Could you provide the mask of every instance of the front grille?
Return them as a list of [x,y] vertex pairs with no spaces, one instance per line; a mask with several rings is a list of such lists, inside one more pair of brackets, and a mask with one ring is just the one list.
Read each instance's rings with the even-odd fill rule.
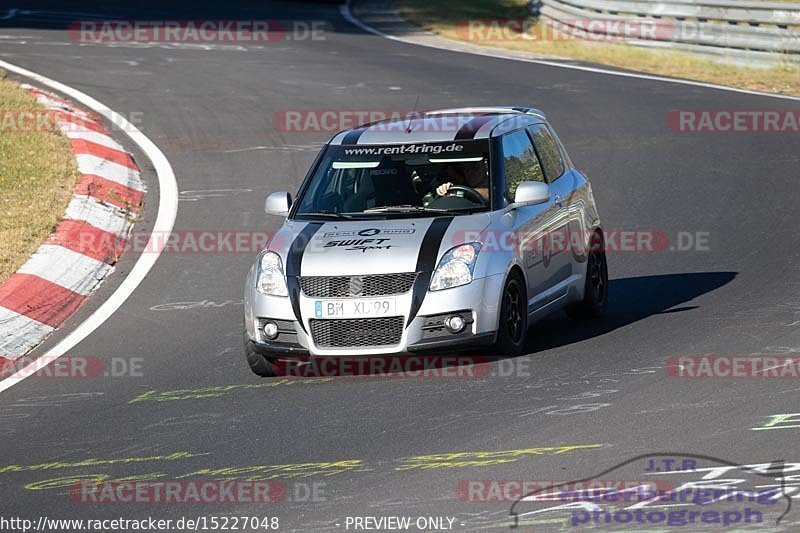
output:
[[311,331],[314,342],[318,347],[325,348],[365,347],[395,345],[400,342],[403,330],[403,316],[380,318],[310,320]]
[[340,298],[386,296],[406,293],[411,289],[417,274],[413,273],[404,273],[369,275],[335,276],[308,276],[299,278],[300,287],[306,296],[314,298]]

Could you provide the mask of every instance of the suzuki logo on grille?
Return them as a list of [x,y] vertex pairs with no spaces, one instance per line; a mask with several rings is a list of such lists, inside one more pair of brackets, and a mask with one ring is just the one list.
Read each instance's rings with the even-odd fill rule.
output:
[[349,280],[349,294],[352,296],[361,296],[363,289],[363,277],[359,276],[352,276]]

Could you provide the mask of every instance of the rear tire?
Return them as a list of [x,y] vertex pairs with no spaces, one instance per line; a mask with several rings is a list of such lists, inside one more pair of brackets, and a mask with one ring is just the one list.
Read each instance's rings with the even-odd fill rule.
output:
[[246,358],[252,372],[261,377],[274,377],[277,375],[276,366],[270,359],[254,350],[252,341],[250,340],[245,331],[244,336],[244,350]]
[[567,314],[571,317],[577,319],[589,319],[604,316],[607,307],[608,293],[608,270],[603,238],[601,233],[597,232],[592,237],[588,258],[583,300],[567,308]]
[[528,315],[527,310],[527,294],[522,276],[513,270],[507,279],[502,296],[498,331],[494,349],[497,355],[506,356],[518,356],[523,353],[527,336]]

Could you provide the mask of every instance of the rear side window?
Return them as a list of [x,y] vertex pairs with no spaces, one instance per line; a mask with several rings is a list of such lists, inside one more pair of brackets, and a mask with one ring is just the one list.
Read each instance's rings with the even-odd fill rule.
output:
[[525,130],[520,130],[502,136],[502,147],[505,182],[504,198],[509,202],[513,202],[514,195],[518,185],[524,181],[532,181],[545,182],[545,178],[530,139]]
[[557,144],[559,149],[566,168],[565,170],[572,167],[572,162],[570,157],[563,143],[560,139],[556,131],[552,127],[548,125],[547,130],[553,138]]
[[564,173],[565,167],[556,142],[547,128],[543,125],[538,125],[530,127],[530,132],[532,136],[548,181],[552,182]]

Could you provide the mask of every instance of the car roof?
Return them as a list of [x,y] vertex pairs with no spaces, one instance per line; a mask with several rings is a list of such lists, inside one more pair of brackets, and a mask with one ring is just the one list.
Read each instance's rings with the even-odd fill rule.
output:
[[537,109],[528,107],[492,106],[488,107],[465,107],[413,112],[403,115],[398,114],[388,119],[365,124],[337,133],[328,143],[334,145],[395,144],[462,141],[491,138],[526,125],[547,121],[544,113]]

